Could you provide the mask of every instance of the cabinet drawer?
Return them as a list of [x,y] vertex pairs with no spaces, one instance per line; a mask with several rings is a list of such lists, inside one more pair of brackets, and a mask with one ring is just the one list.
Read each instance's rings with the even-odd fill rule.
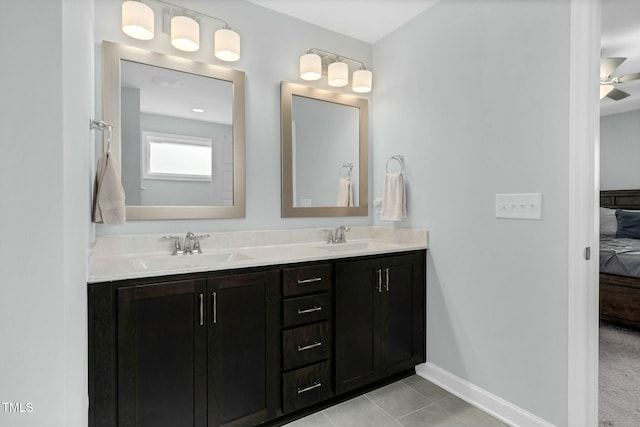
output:
[[283,323],[284,327],[294,326],[305,323],[309,323],[329,319],[331,306],[330,305],[330,299],[327,293],[322,294],[291,298],[283,301]]
[[322,322],[283,331],[283,370],[286,371],[305,365],[320,361],[329,357],[331,350],[328,322]]
[[302,267],[283,270],[283,295],[286,296],[300,295],[322,291],[329,289],[329,285],[331,278],[331,265],[325,265]]
[[283,412],[289,412],[306,407],[326,399],[332,396],[330,380],[330,371],[328,362],[324,362],[283,374]]

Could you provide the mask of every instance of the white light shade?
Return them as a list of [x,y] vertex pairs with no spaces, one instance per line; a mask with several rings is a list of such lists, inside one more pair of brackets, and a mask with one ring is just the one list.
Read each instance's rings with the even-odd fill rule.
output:
[[607,84],[609,85],[600,85],[600,99],[602,99],[608,95],[614,88],[614,87],[615,86]]
[[328,67],[328,84],[333,87],[340,87],[344,86],[348,84],[348,76],[349,72],[348,65],[343,62],[333,62]]
[[149,40],[154,38],[154,15],[153,11],[149,6],[137,1],[125,1],[122,5],[122,31],[129,36],[141,40]]
[[176,48],[183,51],[192,52],[199,50],[200,39],[199,30],[199,25],[197,21],[187,16],[176,16],[171,19],[171,44]]
[[214,53],[217,58],[228,62],[238,61],[240,57],[240,36],[234,31],[225,28],[216,31],[214,37]]
[[317,80],[321,78],[322,62],[320,55],[310,53],[300,56],[300,75],[301,79],[309,81]]
[[367,93],[371,91],[372,85],[372,71],[361,69],[363,70],[358,70],[353,73],[352,91],[360,93]]

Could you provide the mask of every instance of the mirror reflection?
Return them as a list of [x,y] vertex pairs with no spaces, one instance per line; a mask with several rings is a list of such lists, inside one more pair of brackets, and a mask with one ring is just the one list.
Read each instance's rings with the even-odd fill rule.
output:
[[127,205],[134,206],[233,206],[232,97],[232,83],[188,73],[123,60],[121,64],[122,146],[122,180],[126,195]]
[[363,98],[282,82],[281,87],[282,145],[282,217],[364,216],[368,215],[367,161],[368,101]]
[[359,108],[301,96],[293,95],[292,102],[292,134],[293,168],[292,174],[293,184],[293,207],[329,206],[358,206],[358,191],[357,186],[359,171],[358,163],[359,155]]
[[157,219],[242,218],[245,213],[244,77],[244,73],[203,63],[103,41],[104,75],[103,97],[105,121],[114,124],[111,152],[120,165],[121,177],[126,196],[127,220]]

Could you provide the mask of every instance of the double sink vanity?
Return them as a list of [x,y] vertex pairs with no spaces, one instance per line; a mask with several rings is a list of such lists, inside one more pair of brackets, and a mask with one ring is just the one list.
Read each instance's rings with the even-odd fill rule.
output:
[[[386,227],[339,227],[333,230],[311,229],[212,232],[208,234],[98,236],[91,250],[88,291],[89,333],[89,426],[94,427],[198,427],[279,425],[414,372],[414,366],[425,361],[427,231]],[[243,72],[105,41],[103,45],[103,118],[114,127],[112,138],[105,138],[105,147],[121,166],[120,175],[126,195],[126,221],[245,218],[245,76]],[[368,99],[281,81],[281,217],[368,217]],[[212,161],[209,167],[194,174],[170,163],[166,170],[155,170],[154,155],[168,146],[187,154],[198,148],[198,157]],[[157,108],[188,104],[211,105],[212,115],[188,115]],[[349,203],[336,203],[338,184],[349,180]]]
[[414,366],[425,361],[425,267],[427,243],[427,231],[378,227],[353,227],[346,243],[326,243],[327,233],[321,229],[227,232],[211,233],[200,241],[202,253],[174,255],[172,243],[161,235],[99,237],[92,251],[89,292],[90,425],[95,427],[154,426],[237,426],[280,425],[303,415],[413,372]]

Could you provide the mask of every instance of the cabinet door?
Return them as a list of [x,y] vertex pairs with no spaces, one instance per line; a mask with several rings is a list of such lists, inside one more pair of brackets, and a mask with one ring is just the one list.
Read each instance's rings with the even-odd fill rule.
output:
[[203,279],[120,288],[117,291],[118,427],[206,427],[206,378],[207,374],[206,359],[206,325],[204,317],[204,301],[207,283]]
[[280,369],[279,317],[280,305],[278,272],[266,272],[214,278],[208,279],[208,293],[210,310],[209,327],[209,426],[243,426],[256,425],[276,416],[279,407]]
[[411,368],[425,360],[425,309],[425,284],[423,262],[418,255],[413,254],[384,258],[380,264],[383,280],[382,304],[380,328],[381,338],[382,363],[384,367],[384,376],[395,374]]
[[380,314],[380,290],[376,268],[377,264],[375,260],[365,260],[349,262],[337,263],[335,269],[335,344],[336,394],[357,388],[376,380],[380,366],[380,342],[377,325]]

